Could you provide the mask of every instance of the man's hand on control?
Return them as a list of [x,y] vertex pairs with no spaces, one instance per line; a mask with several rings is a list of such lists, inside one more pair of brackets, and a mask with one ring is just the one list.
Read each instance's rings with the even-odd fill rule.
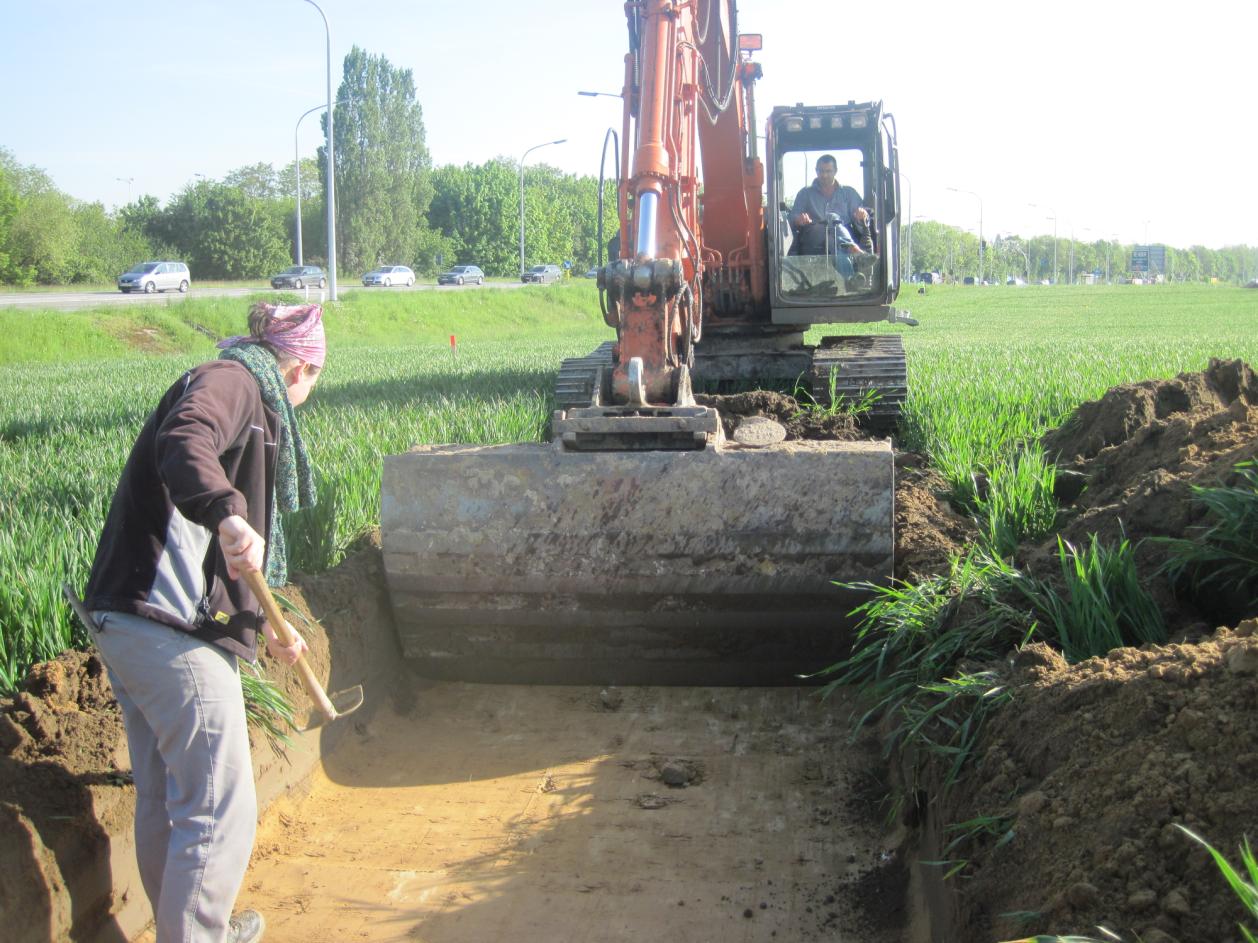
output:
[[227,565],[229,576],[234,579],[243,571],[260,570],[263,566],[266,542],[249,524],[244,518],[238,515],[232,515],[223,519],[218,528],[219,543]]

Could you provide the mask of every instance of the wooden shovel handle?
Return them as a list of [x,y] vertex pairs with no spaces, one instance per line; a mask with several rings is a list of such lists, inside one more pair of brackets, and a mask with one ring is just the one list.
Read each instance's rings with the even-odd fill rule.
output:
[[[267,620],[284,646],[291,646],[295,639],[260,570],[242,571],[244,580],[255,597],[261,604]],[[311,699],[322,713],[331,721],[339,715],[303,655],[299,655],[295,667]]]

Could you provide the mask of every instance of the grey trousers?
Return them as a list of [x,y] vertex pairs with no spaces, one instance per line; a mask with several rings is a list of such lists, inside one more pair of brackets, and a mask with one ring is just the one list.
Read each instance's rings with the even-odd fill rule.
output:
[[141,879],[154,913],[158,943],[224,943],[234,903],[247,867],[255,835],[257,807],[242,691],[235,656],[175,629],[126,613],[96,612],[96,639],[124,717],[137,795],[135,838]]

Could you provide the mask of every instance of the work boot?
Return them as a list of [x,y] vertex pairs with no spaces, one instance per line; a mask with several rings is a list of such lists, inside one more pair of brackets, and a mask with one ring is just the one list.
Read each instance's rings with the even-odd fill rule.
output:
[[244,910],[230,918],[228,930],[226,939],[227,943],[258,943],[262,940],[265,927],[265,922],[261,914],[253,910]]

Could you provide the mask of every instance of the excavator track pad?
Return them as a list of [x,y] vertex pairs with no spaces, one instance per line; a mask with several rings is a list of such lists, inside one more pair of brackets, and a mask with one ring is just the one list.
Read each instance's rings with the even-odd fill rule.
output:
[[385,566],[402,651],[424,675],[461,680],[620,684],[792,684],[843,657],[851,644],[851,611],[866,596],[839,583],[884,582],[892,575],[894,478],[892,446],[886,440],[846,442],[787,441],[764,447],[721,446],[692,451],[574,451],[552,444],[422,446],[384,460],[381,521]]

